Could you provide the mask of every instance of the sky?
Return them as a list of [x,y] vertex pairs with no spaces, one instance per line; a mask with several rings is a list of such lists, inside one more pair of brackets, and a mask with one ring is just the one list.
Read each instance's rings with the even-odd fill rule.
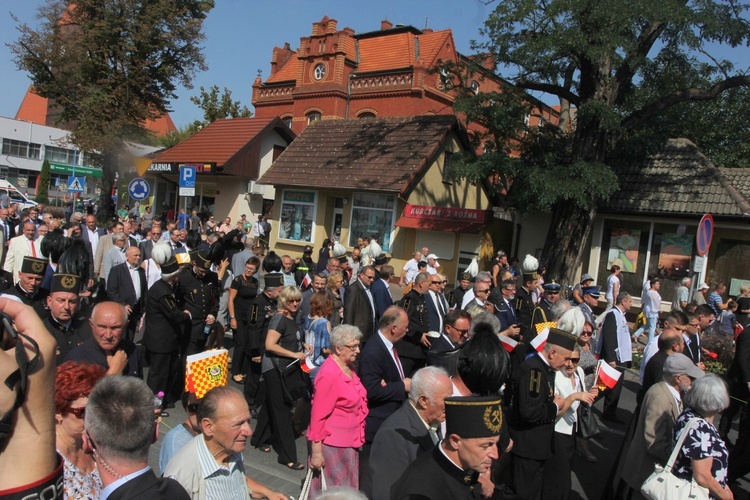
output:
[[[207,88],[213,85],[230,89],[234,100],[238,100],[252,109],[250,102],[253,82],[260,69],[264,81],[270,74],[270,62],[274,46],[282,46],[287,41],[293,49],[298,49],[300,37],[311,35],[313,23],[326,16],[338,20],[338,28],[350,27],[358,33],[380,30],[380,21],[386,19],[396,24],[411,25],[421,29],[426,26],[437,30],[452,28],[455,45],[460,53],[471,54],[470,42],[480,38],[479,30],[493,8],[478,0],[379,0],[374,2],[355,0],[287,0],[283,1],[251,0],[215,0],[215,6],[204,23],[204,53],[208,67],[207,71],[196,74],[192,89],[179,88],[178,99],[171,103],[171,116],[178,127],[186,125],[197,119],[202,119],[202,111],[189,100],[190,96],[198,95],[200,86]],[[0,0],[0,110],[0,116],[14,118],[30,82],[27,74],[17,70],[7,44],[15,41],[19,36],[10,13],[32,26],[36,25],[35,13],[45,0]]]

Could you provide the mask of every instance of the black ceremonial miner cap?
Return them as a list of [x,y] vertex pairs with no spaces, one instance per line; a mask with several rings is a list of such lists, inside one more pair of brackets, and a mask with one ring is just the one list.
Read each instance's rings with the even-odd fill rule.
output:
[[455,434],[463,438],[473,438],[490,437],[500,435],[503,417],[501,406],[501,399],[497,396],[470,396],[466,397],[450,397],[445,399],[446,417],[446,435]]
[[76,275],[63,273],[57,273],[52,276],[50,288],[50,293],[61,292],[68,292],[78,294],[81,286],[81,277]]
[[32,274],[44,276],[48,265],[47,259],[44,259],[27,256],[24,256],[22,263],[21,270],[22,273]]
[[265,288],[274,288],[279,287],[284,285],[284,278],[283,274],[279,273],[270,273],[265,275],[264,280]]

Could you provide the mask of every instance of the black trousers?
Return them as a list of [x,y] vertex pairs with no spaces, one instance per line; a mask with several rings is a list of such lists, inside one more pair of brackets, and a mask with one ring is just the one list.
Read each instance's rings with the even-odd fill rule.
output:
[[265,384],[261,383],[261,374],[262,370],[260,362],[255,362],[250,359],[248,359],[246,363],[247,369],[243,387],[245,398],[251,408],[256,408],[265,402]]
[[617,364],[616,369],[622,374],[618,380],[614,389],[605,391],[604,395],[603,412],[603,416],[615,419],[624,381],[624,367],[630,368],[631,363],[627,363],[622,365]]
[[575,434],[570,435],[554,432],[553,435],[553,456],[546,461],[543,474],[544,475],[543,498],[555,500],[567,500],[570,495],[572,481],[571,476],[571,465],[575,455]]
[[280,375],[274,368],[263,373],[263,382],[266,386],[265,393],[265,401],[259,414],[256,431],[251,440],[251,444],[257,447],[270,444],[278,454],[278,462],[284,464],[297,462],[297,456],[292,415],[293,406],[284,402],[281,385]]
[[175,403],[179,400],[182,391],[177,389],[183,372],[180,371],[180,357],[177,351],[169,353],[157,353],[146,350],[146,359],[150,366],[146,382],[149,388],[156,394],[160,391],[164,393],[163,403]]
[[248,340],[247,325],[247,320],[238,316],[236,318],[237,328],[232,335],[236,344],[233,352],[232,361],[231,373],[233,376],[246,373],[248,369],[247,365],[249,362],[249,355],[247,351]]
[[183,351],[185,356],[187,356],[203,352],[208,336],[204,334],[205,320],[199,321],[193,321],[188,324],[187,330],[185,336],[186,344]]
[[512,461],[514,488],[519,499],[526,500],[541,500],[542,496],[542,474],[546,460],[538,460],[520,457],[513,454]]

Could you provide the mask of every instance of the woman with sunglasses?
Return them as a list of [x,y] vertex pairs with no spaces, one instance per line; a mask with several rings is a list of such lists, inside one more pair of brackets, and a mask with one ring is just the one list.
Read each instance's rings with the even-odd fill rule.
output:
[[248,312],[251,307],[253,299],[258,295],[259,287],[258,280],[254,276],[260,267],[260,259],[253,255],[245,263],[243,273],[233,279],[229,291],[228,308],[230,321],[230,325],[234,332],[234,339],[236,343],[231,371],[234,382],[241,384],[243,383],[250,359],[248,355]]
[[364,436],[365,420],[368,413],[366,390],[354,370],[354,364],[360,352],[360,341],[363,333],[354,325],[339,325],[333,329],[330,338],[331,354],[322,364],[315,379],[310,425],[307,432],[307,436],[310,443],[310,467],[316,470],[311,485],[312,499],[321,491],[320,470],[325,467],[327,486],[343,486],[359,490],[359,449],[365,442]]
[[303,335],[295,319],[300,307],[301,293],[296,286],[286,286],[279,292],[276,315],[270,320],[265,345],[266,351],[262,359],[261,368],[265,385],[265,401],[259,414],[256,432],[253,436],[251,444],[264,452],[271,452],[268,444],[272,444],[278,455],[278,462],[293,470],[302,470],[306,467],[298,462],[295,441],[295,432],[292,416],[296,401],[289,401],[291,378],[297,375],[296,370],[300,370],[300,363],[304,363],[306,356],[313,353],[311,347],[303,343]]
[[557,414],[553,443],[554,455],[547,462],[545,466],[545,478],[550,479],[545,483],[544,498],[553,498],[565,500],[569,497],[571,489],[571,464],[574,458],[576,446],[576,411],[581,403],[592,404],[596,398],[597,389],[586,391],[583,372],[579,366],[581,358],[581,345],[576,345],[570,356],[566,358],[562,367],[555,374],[555,394],[564,398],[564,402]]
[[92,455],[84,453],[82,446],[82,436],[84,432],[84,417],[88,397],[97,381],[106,375],[106,369],[97,365],[69,361],[58,366],[56,374],[55,391],[55,407],[56,447],[59,454],[63,457],[64,478],[63,482],[64,498],[89,499],[98,499],[102,486],[101,479]]

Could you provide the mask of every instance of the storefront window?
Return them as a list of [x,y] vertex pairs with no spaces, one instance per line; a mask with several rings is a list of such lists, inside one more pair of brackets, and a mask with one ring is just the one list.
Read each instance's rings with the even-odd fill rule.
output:
[[651,275],[656,275],[660,281],[659,292],[664,302],[671,302],[683,277],[693,277],[694,248],[696,226],[681,225],[666,223],[656,223],[652,225],[648,222],[613,220],[605,220],[601,245],[602,251],[599,263],[599,284],[604,286],[612,265],[617,263],[621,268],[620,278],[622,285],[622,290],[630,293],[635,297],[641,297],[643,282]]
[[379,243],[385,253],[390,251],[391,236],[395,214],[396,199],[393,195],[356,193],[353,197],[351,221],[349,236],[349,246],[356,246],[357,238],[370,237],[375,234],[379,235]]
[[281,239],[309,242],[313,242],[313,233],[316,208],[316,193],[314,192],[285,190],[283,194],[278,237]]

